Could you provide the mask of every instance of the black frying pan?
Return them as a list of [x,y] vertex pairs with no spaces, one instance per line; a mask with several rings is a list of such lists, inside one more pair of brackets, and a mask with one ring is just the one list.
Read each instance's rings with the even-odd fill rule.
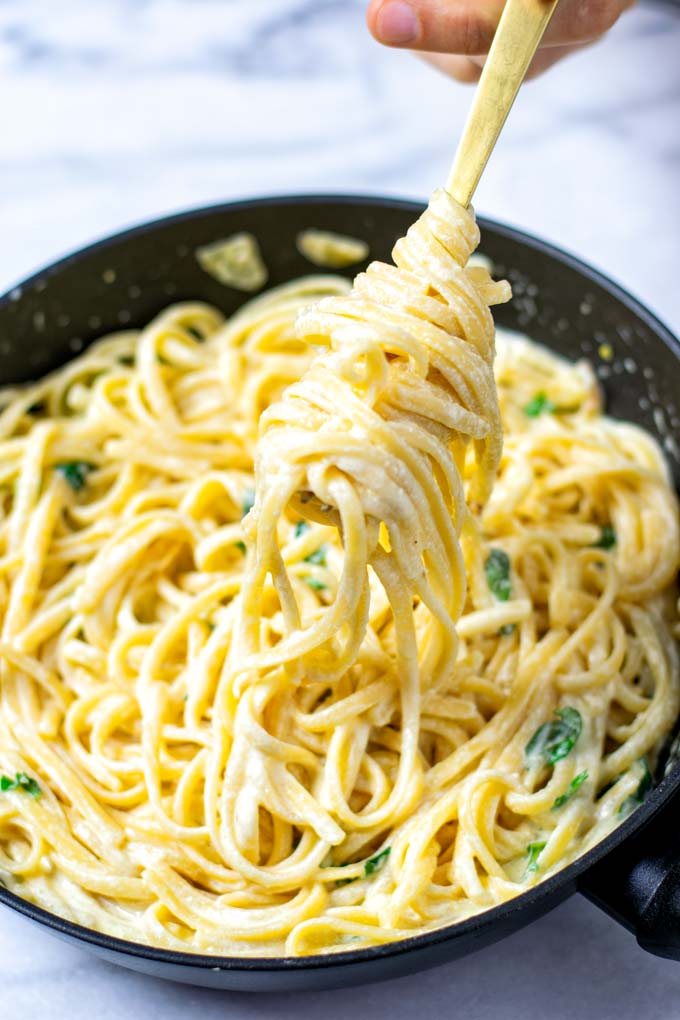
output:
[[[278,284],[314,269],[296,252],[295,234],[310,226],[343,232],[369,240],[372,258],[388,259],[393,244],[422,210],[418,204],[383,199],[347,197],[286,197],[218,206],[164,219],[117,235],[46,268],[0,300],[0,384],[36,378],[68,359],[100,334],[122,327],[143,325],[170,302],[200,298],[233,313],[245,296],[216,283],[199,268],[193,254],[196,247],[243,229],[257,235],[270,273],[270,284]],[[660,781],[645,803],[602,843],[567,868],[512,901],[449,927],[385,946],[301,959],[223,958],[156,949],[110,937],[60,919],[0,887],[0,902],[105,958],[138,971],[198,985],[245,990],[308,990],[378,980],[431,967],[486,946],[529,923],[578,889],[635,933],[641,946],[659,955],[680,960],[680,828],[674,817],[680,810],[680,769],[668,752],[660,766]],[[680,413],[676,404],[680,390],[680,345],[658,320],[619,287],[572,257],[508,227],[482,220],[482,251],[493,259],[496,274],[512,280],[514,300],[494,313],[500,325],[521,330],[570,358],[590,357],[597,366],[611,415],[636,421],[657,436],[666,447],[677,485],[680,489]],[[597,351],[604,342],[612,346],[614,359],[603,363]]]

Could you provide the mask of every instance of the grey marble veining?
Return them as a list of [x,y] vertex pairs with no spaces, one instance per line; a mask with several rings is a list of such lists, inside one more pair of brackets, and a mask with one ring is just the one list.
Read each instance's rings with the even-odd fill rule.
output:
[[[424,197],[444,179],[471,95],[406,53],[385,50],[373,42],[363,27],[364,0],[72,0],[57,6],[50,0],[4,0],[0,5],[0,223],[6,243],[0,246],[0,288],[51,258],[122,226],[184,207],[255,194],[304,191],[359,191]],[[680,14],[673,7],[647,5],[624,17],[604,42],[569,59],[522,93],[475,200],[479,211],[530,230],[575,251],[629,286],[677,329],[680,325],[680,289],[673,284],[680,247]]]
[[[444,179],[469,103],[470,91],[448,81],[408,54],[382,50],[363,28],[364,0],[62,0],[0,0],[0,291],[57,255],[132,223],[190,206],[263,193],[338,190],[424,197]],[[578,253],[627,285],[676,329],[680,331],[680,289],[676,282],[680,252],[680,10],[647,4],[625,16],[604,42],[573,57],[522,93],[477,195],[476,206],[485,214],[523,227]],[[383,985],[304,997],[229,996],[155,982],[96,961],[5,911],[0,911],[0,1019],[5,1020],[101,1020],[162,1015],[164,1020],[296,1017],[304,1012],[335,1020],[350,1014],[377,1020],[456,1015],[478,1020],[675,1020],[680,1014],[680,966],[644,955],[630,936],[578,897],[535,925],[490,949],[428,974]]]

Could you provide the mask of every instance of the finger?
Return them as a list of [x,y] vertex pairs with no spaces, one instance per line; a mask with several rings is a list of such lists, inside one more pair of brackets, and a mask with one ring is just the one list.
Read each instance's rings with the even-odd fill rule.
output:
[[[370,30],[377,40],[391,46],[412,48],[424,51],[473,55],[482,55],[488,52],[505,0],[371,0],[367,12],[367,21]],[[563,0],[558,6],[544,37],[543,45],[550,46],[570,45],[591,41],[612,27],[622,12],[634,4],[634,0]]]
[[533,59],[529,67],[525,80],[531,80],[535,78],[564,58],[573,54],[590,45],[597,40],[567,45],[554,45],[543,49],[539,49]]
[[404,46],[421,50],[446,53],[471,54],[482,54],[488,52],[502,6],[499,0],[450,0],[446,3],[439,0],[371,0],[367,13],[367,21],[370,30],[377,40],[391,46]]
[[[481,57],[470,57],[452,54],[432,53],[420,53],[422,59],[446,75],[462,83],[477,83],[486,59]],[[576,52],[590,44],[583,43],[570,46],[555,46],[538,52],[531,63],[525,80],[531,80],[541,74],[560,60],[567,56]]]
[[479,80],[482,68],[479,62],[474,58],[455,54],[433,53],[424,52],[420,54],[423,60],[447,76],[463,83],[474,84]]

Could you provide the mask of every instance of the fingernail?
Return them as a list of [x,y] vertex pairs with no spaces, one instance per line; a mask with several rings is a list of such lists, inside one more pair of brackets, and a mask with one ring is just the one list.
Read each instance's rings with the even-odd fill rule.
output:
[[381,41],[389,45],[405,45],[413,42],[417,39],[419,31],[419,23],[416,13],[410,5],[402,0],[389,0],[380,8],[376,22],[376,30]]

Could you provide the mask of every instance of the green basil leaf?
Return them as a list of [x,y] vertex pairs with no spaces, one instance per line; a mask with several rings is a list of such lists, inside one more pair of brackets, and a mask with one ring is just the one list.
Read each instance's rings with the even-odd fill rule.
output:
[[245,517],[253,507],[255,502],[255,491],[252,489],[247,489],[243,497],[241,518]]
[[615,530],[611,525],[604,525],[601,530],[601,536],[598,542],[594,543],[594,548],[600,548],[606,550],[613,548],[617,543],[617,538]]
[[324,544],[303,559],[304,561],[312,564],[325,566],[327,561],[327,546]]
[[247,550],[246,544],[243,541],[239,540],[234,543],[234,544],[237,549],[244,555],[246,554]]
[[387,860],[391,851],[391,847],[388,847],[373,857],[367,860],[364,865],[364,872],[366,877],[368,877],[377,871],[380,870]]
[[40,798],[42,792],[41,788],[35,779],[24,773],[17,772],[14,779],[4,775],[0,777],[0,791],[4,792],[17,790],[25,792],[30,796],[36,799]]
[[[316,565],[325,566],[327,561],[327,551],[328,547],[324,544],[305,557],[303,561]],[[303,536],[311,528],[307,521],[301,519],[296,523],[294,531],[294,538],[297,539]]]
[[558,809],[568,802],[588,778],[588,771],[583,771],[576,776],[570,783],[565,792],[556,798],[552,806],[552,810]]
[[55,464],[55,468],[64,478],[71,488],[75,491],[79,491],[85,486],[88,473],[95,468],[95,465],[84,461],[71,461],[69,462],[62,462]]
[[510,568],[510,560],[507,554],[502,549],[492,548],[485,562],[485,572],[489,588],[494,596],[499,601],[507,601],[511,593]]
[[555,711],[555,719],[540,726],[525,747],[525,754],[527,763],[530,767],[542,764],[553,765],[571,752],[581,733],[582,727],[582,719],[580,714],[575,708],[566,707]]
[[312,590],[319,591],[326,590],[327,586],[325,583],[313,577],[309,576],[306,576],[302,578]]
[[630,795],[622,804],[619,810],[619,814],[627,814],[643,803],[647,795],[651,790],[653,786],[653,779],[646,756],[637,761],[643,767],[643,774],[637,789],[634,794]]
[[[382,868],[387,860],[391,852],[391,847],[387,847],[374,856],[368,859],[364,863],[364,877],[370,877]],[[341,879],[335,881],[335,885],[339,887],[352,883],[358,880],[358,876],[353,878]],[[341,866],[345,867],[354,862],[348,862]]]
[[[339,879],[334,882],[336,887],[341,887],[358,881],[359,876],[345,879]],[[328,865],[321,865],[332,867],[336,866],[339,867],[346,867],[351,865],[355,863],[350,861],[337,865],[333,864],[332,859]]]
[[528,844],[526,849],[528,856],[528,860],[526,868],[526,873],[532,873],[538,871],[539,867],[538,858],[547,845],[547,841],[536,841]]
[[523,408],[524,413],[530,417],[537,417],[544,413],[553,413],[556,409],[556,405],[547,396],[544,392],[538,392]]

